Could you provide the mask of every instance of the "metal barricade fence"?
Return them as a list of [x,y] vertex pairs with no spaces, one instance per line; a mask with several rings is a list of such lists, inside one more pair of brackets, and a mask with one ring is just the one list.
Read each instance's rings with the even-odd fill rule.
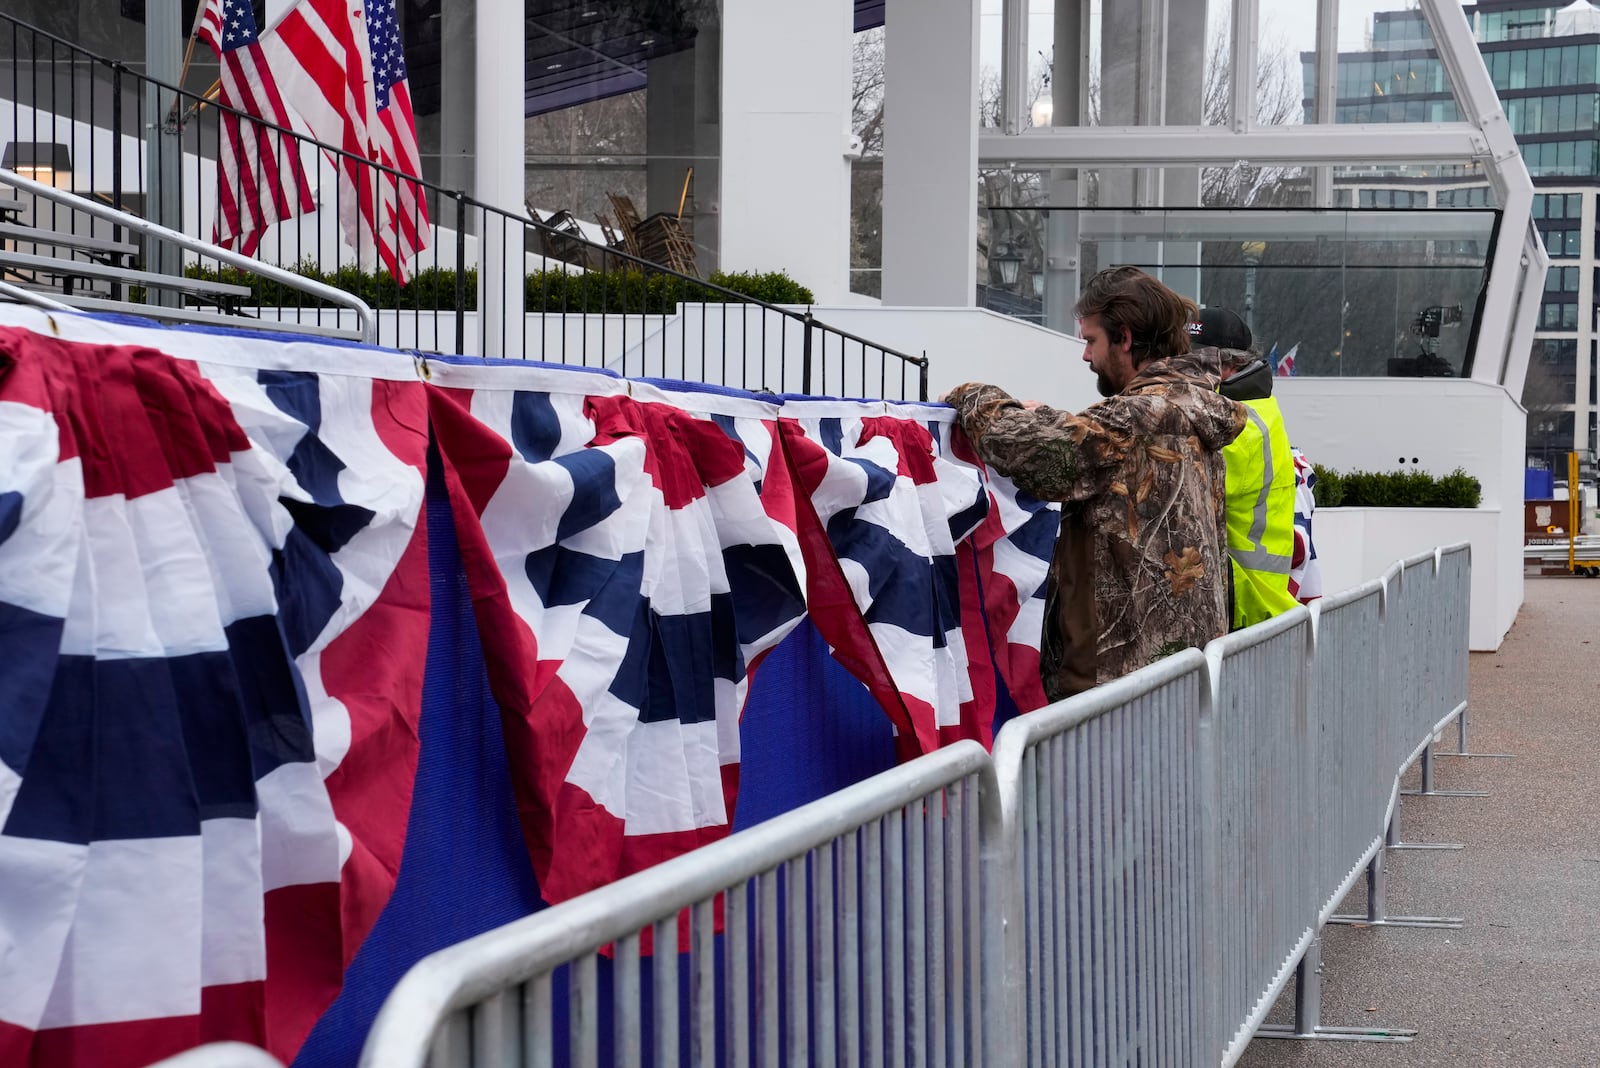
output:
[[1010,989],[1024,1005],[1026,1063],[1033,1065],[1201,1065],[1211,1051],[1202,952],[1207,923],[1203,828],[1213,813],[1203,780],[1199,709],[1209,684],[1205,656],[1190,649],[1141,671],[1006,724],[996,741],[993,755],[1005,813],[1006,857],[1011,858],[1010,913],[1023,921],[1009,926]]
[[[718,842],[434,954],[414,966],[387,999],[362,1052],[364,1068],[417,1068],[421,1065],[679,1065],[959,1065],[995,1063],[1010,1040],[987,1011],[1001,984],[1001,889],[979,883],[1006,870],[978,853],[1003,841],[991,761],[980,744],[960,742]],[[645,956],[657,944],[688,950]]]
[[1471,547],[1466,542],[1438,549],[1437,564],[1437,595],[1438,619],[1432,631],[1435,637],[1435,652],[1441,667],[1440,691],[1444,713],[1464,716],[1468,695],[1468,670],[1470,639]]
[[1405,752],[1402,768],[1408,766],[1430,746],[1439,717],[1441,667],[1436,659],[1432,637],[1437,621],[1436,552],[1430,551],[1402,560],[1400,577],[1401,601],[1399,616],[1400,632],[1390,637],[1389,646],[1397,672],[1397,690],[1402,702],[1398,712],[1404,726],[1405,740],[1413,745]]
[[1398,777],[1413,754],[1413,741],[1410,737],[1406,712],[1412,700],[1406,670],[1409,659],[1402,648],[1413,639],[1412,611],[1402,579],[1402,565],[1397,561],[1385,570],[1379,580],[1383,587],[1383,649],[1381,676],[1386,699],[1381,710],[1383,721],[1385,772],[1395,778],[1394,790],[1398,790]]
[[1217,878],[1211,883],[1212,919],[1220,949],[1214,974],[1213,1022],[1225,1064],[1237,1060],[1315,934],[1318,920],[1311,862],[1314,839],[1309,820],[1312,786],[1310,725],[1308,716],[1310,615],[1299,606],[1276,618],[1211,642],[1205,653],[1211,669],[1211,702],[1200,714],[1213,730],[1211,754],[1215,764],[1217,817],[1212,827]]
[[[1469,553],[1457,546],[1391,566],[1380,579],[1213,642],[1007,724],[995,739],[993,762],[975,743],[961,742],[705,848],[423,959],[387,999],[362,1054],[364,1068],[434,1065],[945,1065],[1234,1064],[1293,973],[1317,970],[1316,934],[1364,867],[1382,919],[1381,865],[1401,773],[1431,739],[1439,717],[1465,701]],[[644,956],[655,943],[681,951]]]
[[1393,781],[1388,709],[1391,705],[1384,678],[1383,583],[1375,580],[1321,601],[1314,613],[1312,711],[1316,789],[1311,817],[1316,826],[1318,923],[1325,922],[1381,846]]
[[1441,791],[1434,789],[1434,740],[1454,720],[1458,728],[1458,753],[1466,753],[1467,663],[1470,626],[1470,544],[1460,543],[1415,556],[1403,562],[1402,584],[1411,590],[1407,598],[1414,611],[1414,645],[1402,658],[1402,670],[1410,673],[1421,690],[1416,696],[1417,706],[1409,723],[1414,731],[1426,730],[1426,737],[1407,759],[1420,759],[1421,783],[1419,793],[1432,796],[1478,796],[1481,791]]

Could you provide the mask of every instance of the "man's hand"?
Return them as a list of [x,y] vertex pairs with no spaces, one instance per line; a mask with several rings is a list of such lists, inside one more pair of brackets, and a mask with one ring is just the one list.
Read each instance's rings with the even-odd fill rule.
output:
[[1043,406],[1043,402],[1035,400],[1029,400],[1021,402],[1023,407],[1028,410],[1035,410]]

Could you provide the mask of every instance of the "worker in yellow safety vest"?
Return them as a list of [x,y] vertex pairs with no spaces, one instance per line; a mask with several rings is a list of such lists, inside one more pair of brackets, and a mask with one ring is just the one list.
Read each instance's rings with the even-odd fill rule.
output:
[[1280,407],[1272,396],[1273,368],[1251,352],[1252,333],[1236,313],[1220,308],[1206,308],[1190,328],[1197,350],[1214,349],[1222,381],[1218,388],[1222,394],[1245,405],[1248,420],[1239,436],[1224,448],[1227,540],[1232,576],[1230,588],[1231,626],[1235,631],[1276,616],[1299,603],[1290,590],[1290,572],[1293,561],[1296,491],[1293,459]]

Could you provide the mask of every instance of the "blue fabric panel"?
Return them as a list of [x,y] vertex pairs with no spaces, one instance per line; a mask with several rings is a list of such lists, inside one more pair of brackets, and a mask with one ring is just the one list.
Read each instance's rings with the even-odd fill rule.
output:
[[818,437],[826,450],[836,456],[840,455],[843,450],[842,420],[835,417],[820,419],[818,427]]
[[497,705],[491,696],[448,501],[439,478],[437,456],[430,455],[427,512],[432,613],[420,728],[420,755],[404,853],[394,895],[347,971],[344,991],[319,1021],[294,1063],[301,1068],[354,1066],[378,1008],[407,969],[425,955],[543,908],[518,824]]
[[888,718],[863,685],[832,659],[826,643],[808,618],[757,666],[741,724],[741,772],[734,830],[742,830],[895,766],[893,731]]
[[94,836],[92,771],[94,767],[93,727],[96,692],[92,658],[77,656],[57,659],[46,705],[24,768],[18,768],[26,776],[17,794],[4,830],[8,836],[42,838],[85,845]]

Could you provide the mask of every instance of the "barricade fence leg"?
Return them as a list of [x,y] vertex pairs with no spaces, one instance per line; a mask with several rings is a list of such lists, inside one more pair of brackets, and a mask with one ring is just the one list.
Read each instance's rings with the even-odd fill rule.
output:
[[1465,705],[1457,719],[1457,749],[1453,751],[1449,750],[1441,750],[1437,755],[1444,757],[1496,758],[1512,758],[1515,754],[1503,753],[1483,753],[1469,751],[1468,742],[1468,709]]
[[1401,791],[1404,796],[1453,797],[1488,797],[1488,791],[1470,790],[1441,790],[1434,787],[1432,741],[1424,748],[1420,759],[1421,775],[1421,788],[1417,790]]
[[1455,929],[1462,927],[1464,920],[1460,917],[1392,916],[1387,915],[1387,873],[1386,862],[1388,847],[1379,848],[1369,863],[1366,874],[1367,892],[1367,911],[1364,915],[1352,914],[1337,914],[1329,917],[1328,923],[1361,926],[1436,928]]
[[[1428,842],[1406,842],[1401,840],[1399,832],[1400,803],[1398,797],[1394,812],[1386,828],[1385,837],[1385,847],[1389,849],[1412,850],[1460,850],[1464,847],[1458,843]],[[1402,795],[1417,795],[1417,791],[1401,791]]]
[[1258,1028],[1255,1037],[1275,1039],[1385,1042],[1410,1042],[1418,1032],[1414,1029],[1374,1026],[1351,1027],[1321,1025],[1321,935],[1313,939],[1297,966],[1296,974],[1295,1017],[1293,1024],[1265,1024]]

